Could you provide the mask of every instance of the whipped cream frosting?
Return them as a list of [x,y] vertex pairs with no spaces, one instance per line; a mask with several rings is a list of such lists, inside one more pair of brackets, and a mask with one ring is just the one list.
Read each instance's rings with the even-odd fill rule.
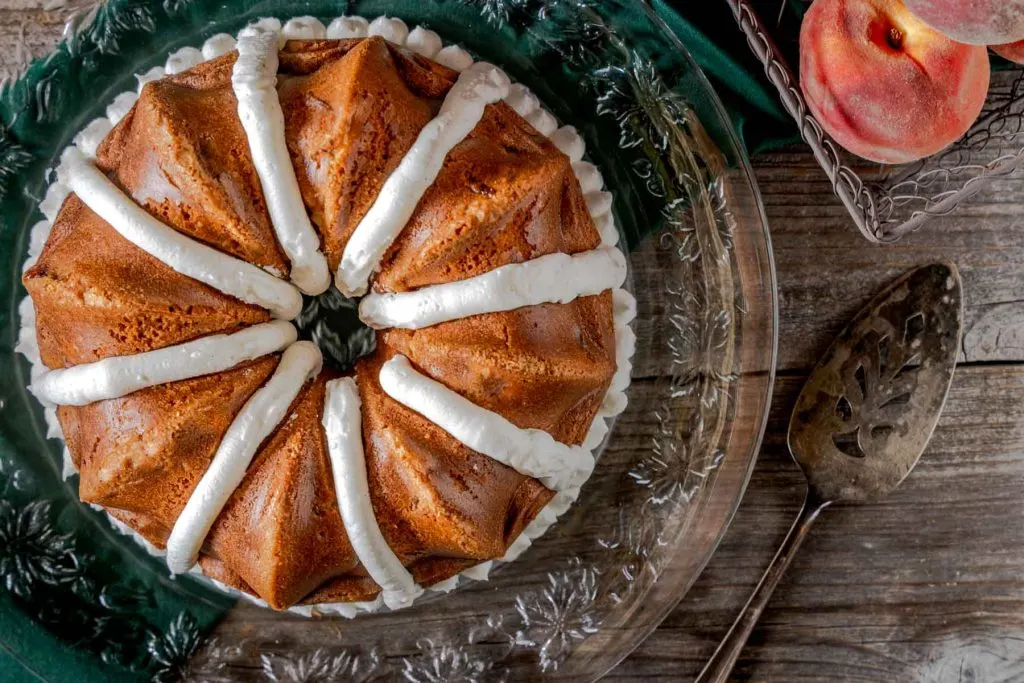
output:
[[111,104],[107,106],[105,111],[108,119],[115,125],[124,118],[134,105],[138,98],[137,92],[124,92],[115,97]]
[[581,161],[585,152],[585,143],[574,126],[562,126],[554,131],[549,137],[550,141],[564,154],[569,158],[571,163],[575,164]]
[[369,575],[382,589],[383,602],[392,610],[410,605],[423,591],[390,547],[380,530],[372,507],[368,484],[361,423],[360,400],[357,385],[351,377],[328,381],[323,421],[340,513],[349,540],[357,556]]
[[204,57],[200,49],[192,47],[184,47],[171,54],[165,64],[165,73],[169,75],[178,74],[191,68],[204,61]]
[[508,105],[518,114],[525,119],[529,115],[538,109],[540,105],[538,99],[527,86],[520,83],[514,83],[509,87],[509,92],[504,101]]
[[586,161],[581,161],[573,164],[572,167],[575,174],[580,185],[581,191],[586,195],[595,192],[600,191],[604,183],[603,177],[597,167],[591,163]]
[[138,83],[137,92],[140,94],[146,84],[163,78],[166,74],[164,67],[160,66],[156,66],[151,68],[142,74],[137,74],[136,77]]
[[241,483],[248,467],[260,445],[276,428],[284,418],[289,407],[307,381],[319,373],[322,363],[321,353],[313,342],[299,341],[288,346],[271,378],[248,399],[225,433],[208,468],[193,491],[173,527],[167,543],[167,565],[173,574],[186,573],[194,564],[206,536],[233,492]]
[[92,121],[81,131],[75,135],[74,140],[75,144],[84,156],[88,158],[95,158],[99,146],[111,131],[113,127],[112,122],[106,118],[97,118]]
[[96,401],[120,397],[145,388],[223,371],[242,363],[283,349],[297,339],[296,329],[287,321],[273,321],[255,325],[230,334],[211,335],[180,344],[138,354],[106,358],[98,361],[45,372],[32,383],[31,389],[35,395],[54,404],[82,406]]
[[335,19],[328,25],[327,32],[328,39],[349,39],[362,38],[367,36],[369,23],[365,18],[357,16],[343,16]]
[[557,121],[551,113],[542,108],[538,108],[523,118],[540,133],[545,136],[549,136],[556,132],[558,126]]
[[403,229],[426,190],[432,185],[442,167],[447,154],[473,130],[483,115],[486,105],[496,102],[507,95],[510,83],[507,76],[495,66],[480,62],[463,71],[444,99],[438,115],[426,124],[396,169],[386,180],[368,212],[356,227],[344,250],[336,278],[337,287],[348,297],[366,293],[368,279],[386,251]]
[[381,16],[370,22],[368,26],[367,35],[372,36],[379,36],[399,46],[404,45],[409,33],[409,30],[406,24],[402,20],[385,16]]
[[286,22],[281,29],[281,33],[285,39],[315,40],[326,38],[326,30],[323,24],[317,18],[310,16],[294,17]]
[[600,191],[585,194],[584,196],[588,209],[592,216],[599,216],[607,214],[611,210],[613,199],[611,193],[604,191]]
[[140,207],[85,158],[78,149],[71,147],[64,152],[59,173],[63,176],[62,181],[93,211],[133,244],[174,270],[248,303],[267,308],[275,318],[292,319],[301,311],[302,301],[300,293],[290,284],[278,279],[256,266],[207,246],[167,226]]
[[465,71],[473,65],[474,61],[471,55],[459,46],[455,45],[450,45],[444,47],[437,52],[433,58],[436,62],[453,70],[459,72]]
[[615,323],[616,355],[617,368],[609,387],[609,392],[624,392],[630,383],[631,361],[636,349],[636,336],[630,324],[636,316],[636,300],[630,293],[622,289],[615,289],[613,293],[613,314]]
[[28,251],[28,256],[25,261],[22,268],[23,273],[35,265],[43,249],[51,231],[51,225],[49,221],[43,220],[34,224],[30,231]]
[[438,382],[416,370],[404,355],[396,355],[382,365],[379,377],[381,387],[390,397],[434,423],[464,445],[514,469],[519,473],[540,479],[545,485],[557,491],[571,486],[583,475],[584,479],[592,470],[594,462],[590,453],[581,448],[560,443],[544,430],[520,428],[498,414],[475,404]]
[[249,27],[240,32],[237,43],[238,57],[234,65],[231,80],[238,104],[238,114],[247,138],[254,166],[260,182],[278,242],[291,263],[291,279],[305,294],[318,295],[330,287],[330,274],[326,259],[320,250],[320,240],[311,223],[302,198],[286,143],[284,117],[276,89],[278,62],[277,34]]
[[40,202],[39,207],[48,222],[53,223],[56,219],[66,197],[70,194],[70,190],[61,182],[57,180],[50,185],[45,194],[44,199]]
[[406,47],[426,58],[432,59],[439,53],[443,46],[443,43],[440,37],[436,32],[426,29],[421,26],[416,26],[409,34],[406,40]]
[[212,36],[204,42],[201,50],[204,60],[211,60],[235,50],[236,40],[232,35],[224,33],[219,33]]
[[505,311],[545,303],[567,303],[579,297],[594,295],[622,285],[627,273],[625,258],[617,248],[607,247],[576,254],[552,253],[523,263],[506,265],[468,279],[424,287],[414,291],[398,293],[371,293],[362,299],[359,306],[360,317],[369,327],[417,329],[468,316]]

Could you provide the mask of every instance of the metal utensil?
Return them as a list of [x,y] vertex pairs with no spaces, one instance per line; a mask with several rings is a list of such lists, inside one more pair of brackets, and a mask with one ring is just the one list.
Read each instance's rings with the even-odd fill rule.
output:
[[808,479],[808,491],[800,514],[750,599],[698,679],[698,683],[720,683],[726,681],[762,612],[820,512],[835,502],[863,502],[877,499],[895,489],[916,465],[934,430],[947,397],[959,350],[963,317],[961,280],[954,265],[941,262],[912,271],[879,295],[840,334],[810,376],[797,401],[789,426],[789,450]]

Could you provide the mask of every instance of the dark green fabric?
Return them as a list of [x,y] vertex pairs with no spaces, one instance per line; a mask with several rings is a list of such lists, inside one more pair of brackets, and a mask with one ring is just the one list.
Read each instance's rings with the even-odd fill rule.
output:
[[783,109],[774,88],[765,77],[762,66],[750,50],[727,4],[722,0],[705,0],[701,3],[688,0],[652,0],[653,5],[660,16],[686,46],[705,72],[724,104],[749,153],[753,153],[798,140],[796,125]]

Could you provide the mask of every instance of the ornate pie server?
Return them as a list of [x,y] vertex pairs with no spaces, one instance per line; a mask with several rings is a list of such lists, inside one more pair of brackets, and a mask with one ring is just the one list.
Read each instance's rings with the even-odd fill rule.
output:
[[747,604],[697,680],[701,683],[726,681],[756,623],[819,513],[834,502],[865,502],[880,498],[897,487],[917,463],[934,430],[947,397],[957,359],[963,322],[962,285],[954,265],[940,262],[914,270],[881,293],[843,330],[814,370],[798,398],[789,426],[789,448],[808,480],[808,491],[801,513]]

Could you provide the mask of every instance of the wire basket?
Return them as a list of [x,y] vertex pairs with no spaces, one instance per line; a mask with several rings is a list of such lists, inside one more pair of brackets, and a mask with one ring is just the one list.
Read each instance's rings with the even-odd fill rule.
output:
[[966,135],[941,153],[917,162],[901,165],[880,165],[858,159],[842,150],[823,129],[807,107],[796,75],[778,46],[784,39],[795,43],[795,36],[783,35],[782,21],[774,36],[755,10],[755,0],[726,0],[755,55],[763,65],[768,78],[778,91],[784,107],[797,123],[801,135],[832,182],[835,193],[845,206],[864,237],[875,243],[894,242],[923,226],[931,217],[950,214],[963,202],[995,179],[1013,174],[1024,162],[1024,70],[1018,67],[994,72],[992,87],[982,115]]

